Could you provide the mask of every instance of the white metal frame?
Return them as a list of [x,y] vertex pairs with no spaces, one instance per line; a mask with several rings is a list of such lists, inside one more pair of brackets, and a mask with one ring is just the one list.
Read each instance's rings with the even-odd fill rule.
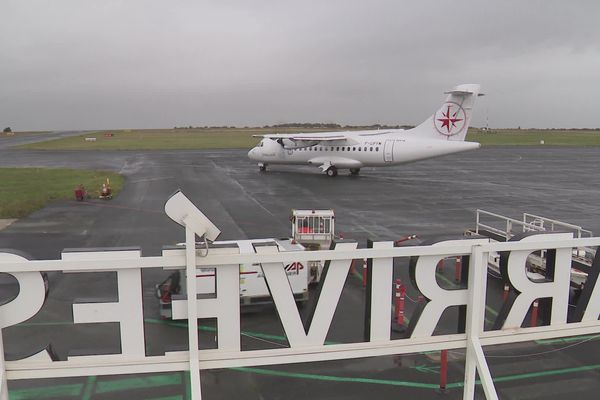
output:
[[[370,249],[356,249],[347,243],[338,249],[309,252],[287,252],[267,251],[257,254],[207,254],[202,258],[195,249],[195,236],[193,230],[186,228],[187,249],[184,253],[150,257],[121,257],[118,252],[100,252],[89,254],[86,259],[38,260],[25,260],[3,259],[0,252],[0,272],[10,273],[58,271],[132,271],[137,273],[143,268],[186,267],[188,280],[187,316],[189,327],[189,351],[149,357],[125,354],[81,356],[62,361],[51,361],[42,354],[23,360],[6,362],[0,355],[0,400],[8,400],[6,380],[178,371],[191,370],[192,397],[201,400],[200,381],[200,370],[205,369],[310,362],[412,353],[425,351],[466,348],[466,358],[464,399],[474,399],[475,372],[478,371],[487,399],[498,399],[482,346],[596,333],[600,333],[600,322],[596,320],[573,323],[565,323],[533,328],[518,328],[484,332],[484,318],[487,281],[486,276],[488,253],[504,251],[532,251],[540,249],[565,249],[600,246],[600,238],[550,239],[542,243],[526,241],[482,244],[467,240],[463,243],[394,248],[385,244],[379,244]],[[380,331],[376,339],[369,342],[323,345],[310,342],[285,348],[253,351],[231,350],[198,350],[198,344],[195,269],[201,267],[216,267],[217,271],[236,264],[261,263],[265,269],[277,273],[276,264],[318,259],[331,260],[331,276],[344,277],[352,259],[373,259],[374,268],[388,268],[394,257],[409,257],[413,256],[446,258],[459,255],[470,255],[466,333],[392,340]],[[313,321],[319,331],[326,329],[318,319],[332,313],[331,307],[316,311]],[[341,289],[330,285],[329,289],[334,292]],[[379,274],[381,282],[389,274]],[[2,310],[0,306],[0,323],[2,319]],[[278,296],[286,296],[282,290]],[[392,318],[382,315],[377,318]]]
[[573,231],[576,238],[589,237],[593,237],[593,231],[587,230],[580,226],[549,218],[529,213],[523,213],[523,224],[535,224],[534,220],[535,221],[541,223],[540,228],[542,230],[555,231],[556,228],[564,229],[569,231]]

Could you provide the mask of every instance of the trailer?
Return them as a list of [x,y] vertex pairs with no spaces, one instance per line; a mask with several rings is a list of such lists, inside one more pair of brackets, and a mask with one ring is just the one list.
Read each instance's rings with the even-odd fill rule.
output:
[[[300,210],[294,209],[290,218],[292,233],[292,240],[304,246],[308,251],[317,250],[329,250],[335,237],[335,214],[333,210]],[[308,261],[309,277],[309,283],[317,283],[320,281],[324,263],[322,260]]]
[[[490,240],[503,242],[510,240],[514,235],[530,232],[571,232],[575,238],[593,237],[593,233],[577,225],[529,213],[523,213],[520,220],[478,209],[476,213],[476,228],[465,231],[466,236],[480,235],[490,238]],[[578,291],[582,289],[587,279],[587,275],[591,267],[596,252],[595,248],[582,247],[573,249],[572,256],[571,281],[571,287]],[[529,279],[536,280],[545,277],[546,261],[546,250],[530,254],[527,261]],[[489,255],[488,264],[490,274],[500,277],[500,256],[497,252]]]
[[[280,252],[317,250],[324,249],[329,249],[334,238],[334,214],[332,210],[293,210],[291,218],[292,224],[292,237],[283,239],[263,239],[228,241],[217,241],[210,243],[210,252],[218,252],[226,249],[233,250],[240,254],[248,254],[257,253],[259,248],[265,246],[276,246]],[[272,300],[269,290],[264,278],[261,264],[240,264],[240,304],[244,306],[270,304]],[[309,299],[309,284],[319,282],[325,262],[319,260],[305,262],[292,262],[286,265],[282,265],[285,271],[296,302],[301,305]],[[166,280],[155,286],[156,295],[159,300],[161,318],[171,318],[171,303],[174,298],[187,296],[185,272],[173,267],[173,271]],[[196,281],[198,296],[214,296],[216,292],[215,279],[215,269],[209,267],[197,268]],[[185,248],[185,243],[178,243],[175,247],[163,249],[163,254],[180,251]],[[205,243],[197,243],[197,252],[205,251]]]

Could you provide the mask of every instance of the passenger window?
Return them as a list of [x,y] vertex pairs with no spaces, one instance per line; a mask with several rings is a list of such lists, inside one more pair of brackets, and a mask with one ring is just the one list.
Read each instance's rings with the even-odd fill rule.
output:
[[354,147],[352,147],[352,151],[355,151],[357,149]]
[[361,151],[361,149],[362,148],[358,147],[358,151]]
[[340,147],[336,147],[336,151],[339,151],[340,149]]
[[362,149],[366,152],[367,151],[367,147],[365,147]]
[[373,147],[369,147],[371,148],[368,150],[372,152],[373,151]]
[[379,151],[379,147],[376,147],[375,150],[377,153]]

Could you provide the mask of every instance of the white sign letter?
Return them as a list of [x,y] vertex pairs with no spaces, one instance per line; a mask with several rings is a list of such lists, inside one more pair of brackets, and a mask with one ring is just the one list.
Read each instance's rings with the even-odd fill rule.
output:
[[[567,319],[572,249],[568,248],[556,249],[554,281],[538,283],[534,282],[527,277],[526,263],[531,251],[511,251],[508,260],[507,270],[509,279],[514,288],[519,292],[503,325],[503,329],[521,327],[527,313],[534,300],[542,298],[552,298],[551,324],[566,323]],[[572,239],[572,233],[553,233],[528,236],[520,240],[535,243],[540,243],[540,248],[543,249],[543,242],[547,241]]]

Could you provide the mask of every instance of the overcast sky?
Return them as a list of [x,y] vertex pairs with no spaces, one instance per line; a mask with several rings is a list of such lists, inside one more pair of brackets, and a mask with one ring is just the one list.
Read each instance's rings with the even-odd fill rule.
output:
[[481,83],[485,95],[476,106],[472,125],[498,127],[600,127],[600,1],[397,1],[259,1],[255,0],[185,1],[128,0],[124,1],[0,0],[0,125],[19,130],[97,129],[219,125],[249,126],[290,122],[336,122],[344,124],[417,124],[433,113],[444,99],[443,92],[460,83]]

